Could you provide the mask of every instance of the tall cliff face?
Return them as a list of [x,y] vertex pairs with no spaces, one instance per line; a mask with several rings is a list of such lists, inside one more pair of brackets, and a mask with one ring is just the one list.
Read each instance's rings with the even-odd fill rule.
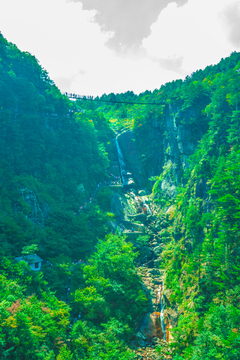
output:
[[32,190],[26,189],[21,189],[22,195],[23,200],[30,206],[31,211],[26,217],[34,223],[42,227],[44,227],[45,222],[48,217],[50,212],[50,208],[47,202],[45,200],[41,205],[36,195]]
[[[170,350],[161,348],[162,354],[189,359],[204,359],[212,351],[220,358],[228,359],[238,351],[233,340],[226,351],[223,345],[227,335],[236,331],[236,318],[231,315],[239,313],[239,268],[236,264],[240,262],[239,253],[240,183],[239,167],[240,155],[239,129],[240,119],[240,79],[239,75],[240,61],[234,68],[220,74],[206,73],[206,78],[191,79],[179,87],[173,96],[168,93],[162,114],[155,106],[155,114],[149,110],[141,117],[135,120],[133,130],[128,130],[118,137],[127,163],[136,183],[140,184],[139,188],[147,188],[148,178],[154,175],[156,181],[153,187],[152,210],[156,221],[150,225],[151,245],[154,255],[154,266],[165,269],[165,316],[168,321],[172,344]],[[140,332],[138,336],[140,342],[144,340]],[[206,339],[206,327],[209,333]],[[216,332],[219,336],[216,342]],[[175,328],[173,333],[171,327]]]
[[141,188],[146,187],[149,183],[149,178],[160,175],[163,171],[165,175],[160,185],[161,190],[168,194],[169,197],[173,197],[176,192],[176,186],[180,183],[183,173],[188,167],[188,159],[193,154],[200,139],[207,128],[197,127],[195,123],[197,113],[193,109],[185,111],[173,105],[166,105],[162,122],[153,120],[149,126],[145,136],[140,138],[137,131],[133,130],[128,130],[121,133],[118,138],[128,169],[132,174],[137,185]]
[[132,174],[137,185],[139,185],[145,182],[146,182],[147,178],[145,170],[143,166],[142,167],[141,153],[138,148],[136,144],[136,136],[134,132],[134,131],[129,130],[122,133],[118,138],[121,149],[126,163],[127,169]]

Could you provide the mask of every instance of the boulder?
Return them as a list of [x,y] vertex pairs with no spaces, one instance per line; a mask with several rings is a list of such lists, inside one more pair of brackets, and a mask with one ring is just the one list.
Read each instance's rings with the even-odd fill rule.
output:
[[152,343],[153,339],[158,338],[162,338],[163,334],[161,328],[160,313],[156,312],[152,312],[154,313],[149,313],[145,314],[140,323],[139,328],[138,334],[142,334],[142,338],[144,338],[146,342]]
[[147,246],[143,246],[140,252],[140,262],[143,263],[144,263],[152,259],[152,250]]
[[153,275],[155,275],[162,276],[162,272],[161,274],[160,269],[152,268],[154,269],[149,269],[149,272]]
[[158,259],[154,260],[154,267],[159,268],[161,265],[162,261],[159,257]]
[[159,244],[157,247],[156,245],[153,249],[154,254],[157,256],[159,256],[162,252],[162,248]]
[[143,213],[139,214],[133,215],[128,215],[128,218],[132,220],[133,219],[136,221],[138,221],[142,223],[145,223],[147,216]]

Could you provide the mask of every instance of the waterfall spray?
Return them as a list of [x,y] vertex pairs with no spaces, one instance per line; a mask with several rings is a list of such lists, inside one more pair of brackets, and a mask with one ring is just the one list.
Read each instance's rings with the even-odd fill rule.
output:
[[128,184],[128,180],[127,176],[126,165],[124,161],[124,160],[119,144],[117,136],[116,138],[116,146],[118,154],[118,158],[120,167],[120,171],[122,180],[123,187]]

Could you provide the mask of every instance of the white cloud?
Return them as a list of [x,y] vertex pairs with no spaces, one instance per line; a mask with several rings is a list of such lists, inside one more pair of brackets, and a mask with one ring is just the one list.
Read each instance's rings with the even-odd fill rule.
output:
[[176,78],[177,73],[162,71],[157,64],[146,58],[137,56],[130,56],[120,57],[108,48],[105,44],[112,34],[101,32],[99,26],[91,20],[95,13],[94,11],[83,11],[80,2],[65,2],[65,0],[44,0],[40,1],[26,0],[2,0],[4,11],[0,15],[1,29],[3,34],[10,41],[16,44],[21,50],[28,51],[35,55],[46,70],[62,91],[67,91],[89,95],[100,95],[104,93],[132,90],[138,93],[147,89],[153,89],[159,87],[162,83]]
[[87,74],[79,74],[74,80],[72,84],[72,91],[76,93],[79,88],[82,88],[85,94],[93,94],[93,88],[96,94],[109,93],[113,92],[118,93],[124,92],[129,90],[138,93],[142,92],[148,89],[160,88],[161,84],[174,79],[179,75],[172,71],[165,71],[159,68],[158,64],[152,61],[147,58],[143,58],[138,60],[122,59],[112,54],[109,58],[102,59],[103,61],[99,63],[99,66],[91,69]]
[[[114,35],[109,32],[101,32],[100,26],[93,21],[95,11],[82,10],[82,5],[79,1],[55,0],[1,0],[0,22],[2,34],[10,41],[16,44],[21,50],[29,52],[36,56],[42,65],[62,91],[67,91],[89,95],[99,95],[103,93],[133,91],[137,93],[158,88],[164,83],[184,76],[211,63],[215,63],[235,50],[229,39],[229,32],[232,7],[227,19],[222,15],[229,4],[239,3],[239,0],[189,0],[188,4],[178,8],[175,3],[169,4],[161,13],[156,23],[151,26],[152,34],[143,41],[143,47],[132,53],[121,55],[110,50],[105,43]],[[236,27],[231,26],[232,33]]]
[[152,25],[152,32],[150,36],[143,40],[143,45],[147,52],[148,56],[154,59],[175,59],[182,58],[182,68],[185,74],[190,73],[209,64],[218,62],[222,57],[229,56],[231,51],[237,50],[229,43],[227,36],[227,29],[221,15],[230,3],[236,3],[236,0],[190,0],[187,4],[182,7],[178,7],[174,2],[168,5],[159,16],[157,22]]
[[10,41],[16,44],[21,50],[30,52],[38,58],[40,62],[53,78],[57,76],[67,77],[75,75],[80,71],[93,66],[99,52],[102,52],[105,43],[110,35],[101,33],[99,26],[91,21],[94,11],[81,11],[81,3],[66,3],[65,0],[44,0],[40,1],[26,0],[2,0],[4,11],[0,13],[1,29],[2,33]]

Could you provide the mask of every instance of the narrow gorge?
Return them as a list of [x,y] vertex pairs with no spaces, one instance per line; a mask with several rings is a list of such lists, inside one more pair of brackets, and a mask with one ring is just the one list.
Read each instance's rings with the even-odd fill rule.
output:
[[[171,338],[171,328],[177,323],[177,312],[171,309],[171,308],[164,310],[169,302],[164,292],[164,283],[165,271],[160,269],[160,263],[159,258],[161,246],[161,239],[158,234],[162,229],[155,225],[157,218],[157,210],[151,211],[152,201],[152,194],[143,189],[138,188],[139,181],[135,181],[132,174],[127,167],[126,162],[123,156],[123,152],[126,153],[126,149],[121,150],[119,143],[118,138],[127,137],[125,133],[120,133],[115,137],[117,155],[119,166],[119,173],[115,172],[116,178],[121,177],[121,183],[110,185],[112,192],[112,210],[116,215],[116,220],[111,222],[111,226],[114,232],[121,233],[126,236],[126,240],[131,242],[135,248],[139,253],[139,257],[137,263],[137,270],[139,275],[142,279],[142,285],[149,302],[146,312],[140,320],[135,332],[135,337],[132,344],[138,349],[136,351],[137,359],[146,359],[153,360],[158,358],[155,352],[155,348],[163,342],[168,342]],[[128,149],[132,145],[126,140],[120,144]],[[141,246],[141,237],[145,238],[144,245]],[[111,167],[116,169],[116,164]]]
[[240,301],[240,241],[240,53],[234,52],[217,64],[195,72],[185,78],[166,83],[153,91],[146,91],[137,95],[130,91],[120,94],[105,94],[99,97],[62,93],[50,78],[37,59],[29,53],[22,52],[0,34],[0,242],[0,359],[23,360],[217,360],[240,360]]

